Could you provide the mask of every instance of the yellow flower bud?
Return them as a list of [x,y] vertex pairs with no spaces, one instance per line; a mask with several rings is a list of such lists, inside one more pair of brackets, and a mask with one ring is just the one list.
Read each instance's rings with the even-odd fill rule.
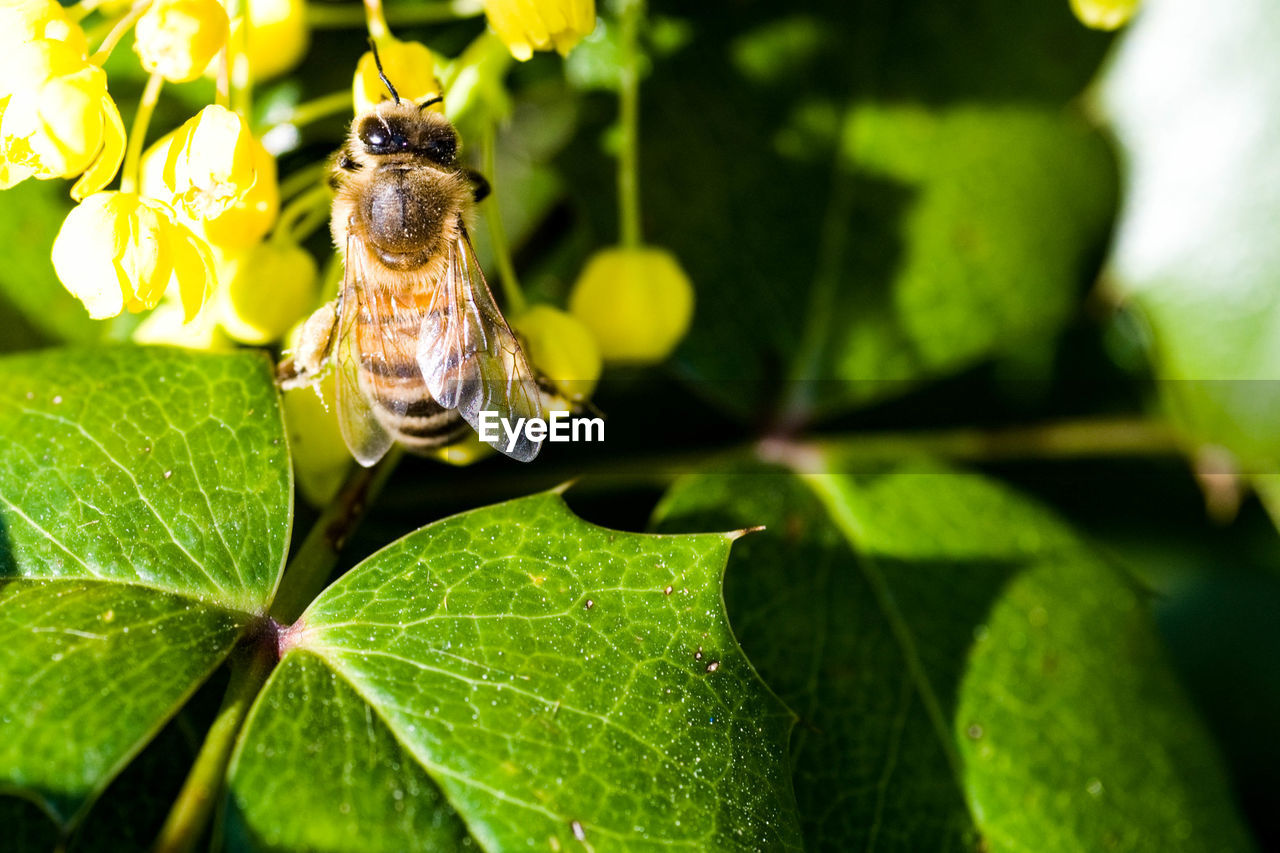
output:
[[317,266],[310,254],[295,244],[267,242],[232,254],[220,265],[219,280],[226,283],[225,289],[220,289],[217,302],[219,321],[233,339],[249,344],[260,345],[279,339],[316,304]]
[[444,463],[458,467],[466,467],[492,455],[496,452],[493,447],[480,441],[478,435],[471,430],[464,437],[453,444],[428,451],[425,455]]
[[530,59],[535,50],[555,50],[564,56],[584,37],[592,32],[595,26],[595,13],[594,0],[485,0],[484,4],[490,26],[517,60],[524,61]]
[[[306,53],[309,41],[309,30],[307,25],[304,0],[246,0],[249,25],[246,48],[250,71],[255,80],[263,80],[277,76],[295,67]],[[225,8],[227,0],[220,0]],[[216,69],[211,68],[210,73],[216,73]]]
[[600,350],[591,332],[581,321],[570,314],[547,305],[535,305],[517,317],[513,325],[523,341],[526,356],[534,370],[554,383],[558,391],[570,402],[576,403],[588,398],[596,385],[602,369]]
[[221,106],[210,105],[177,129],[169,147],[162,172],[162,180],[175,208],[179,208],[191,219],[207,220],[218,217],[238,202],[254,185],[256,178],[254,163],[254,140],[244,119],[237,114]]
[[134,48],[147,72],[157,72],[170,82],[186,82],[199,78],[228,40],[229,23],[225,9],[215,0],[157,0],[136,23]]
[[[375,39],[384,71],[401,99],[419,103],[443,93],[441,83],[435,76],[433,55],[423,44],[411,41],[401,41],[390,36]],[[373,108],[378,103],[391,99],[391,95],[380,79],[372,51],[366,51],[359,60],[353,81],[353,96],[355,112],[359,114]],[[441,106],[437,104],[433,109],[440,110]]]
[[38,39],[11,50],[6,59],[0,97],[8,93],[8,100],[0,100],[0,188],[7,188],[29,177],[42,179],[80,177],[71,193],[78,200],[102,188],[113,178],[124,156],[125,134],[119,111],[108,93],[105,73],[66,42]]
[[93,319],[112,317],[127,309],[134,313],[154,307],[171,284],[175,286],[188,321],[195,316],[205,299],[214,274],[209,249],[189,229],[177,222],[166,204],[128,192],[99,192],[88,197],[68,214],[55,240],[51,254],[55,271],[66,288],[84,303]]
[[300,387],[286,390],[283,395],[283,409],[298,490],[304,499],[314,507],[326,506],[338,492],[352,463],[352,457],[341,435],[336,413],[334,373],[330,373],[314,387]]
[[1071,0],[1071,7],[1077,18],[1088,27],[1108,31],[1118,29],[1130,20],[1140,4],[1140,0]]
[[219,327],[212,311],[203,311],[188,321],[180,301],[168,293],[153,311],[144,318],[130,336],[131,340],[139,344],[176,346],[203,351],[218,351],[231,349],[233,345]]
[[81,27],[70,19],[63,7],[54,0],[5,0],[0,5],[0,67],[7,63],[10,56],[10,49],[35,40],[44,39],[66,43],[80,57],[87,56],[87,43]]
[[671,253],[655,247],[629,248],[618,247],[599,251],[590,260],[574,286],[570,299],[570,311],[591,330],[606,361],[637,363],[656,363],[669,355],[687,331],[693,312],[694,290],[687,276]]

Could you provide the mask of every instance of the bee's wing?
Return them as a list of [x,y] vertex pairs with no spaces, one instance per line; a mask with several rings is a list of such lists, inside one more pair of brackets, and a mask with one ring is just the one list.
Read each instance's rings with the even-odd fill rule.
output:
[[371,321],[369,299],[372,284],[368,281],[363,264],[364,248],[358,238],[348,235],[344,279],[338,323],[338,339],[335,361],[338,417],[341,435],[356,460],[365,467],[373,465],[385,454],[394,438],[377,418],[361,379],[362,355],[359,342],[358,325]]
[[[542,417],[538,387],[520,346],[496,305],[477,262],[466,229],[460,226],[459,234],[449,253],[446,269],[437,288],[418,340],[417,361],[431,394],[442,407],[456,409],[474,430],[481,433],[481,412],[492,412],[514,426],[519,418]],[[498,439],[490,443],[501,452],[520,461],[530,461],[538,454],[542,441],[531,441],[521,430],[514,446],[508,450],[506,436],[501,428]]]

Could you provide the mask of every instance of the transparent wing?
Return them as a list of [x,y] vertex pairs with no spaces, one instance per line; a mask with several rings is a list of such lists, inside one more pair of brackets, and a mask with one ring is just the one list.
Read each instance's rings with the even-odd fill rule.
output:
[[368,391],[362,386],[361,353],[358,330],[361,324],[371,322],[370,308],[365,296],[367,290],[362,260],[364,252],[359,240],[348,235],[344,280],[338,320],[338,341],[335,356],[336,394],[340,431],[350,451],[361,465],[369,468],[386,453],[394,438],[379,421],[371,405]]
[[[417,350],[417,361],[430,393],[443,408],[457,409],[465,421],[482,436],[481,415],[489,411],[515,427],[518,419],[542,417],[541,403],[537,384],[516,338],[497,307],[478,264],[467,233],[462,226],[450,252],[446,268],[421,327]],[[520,461],[530,461],[538,454],[542,441],[531,441],[521,431],[514,446],[508,449],[508,437],[500,427],[497,440],[488,442],[501,452]]]

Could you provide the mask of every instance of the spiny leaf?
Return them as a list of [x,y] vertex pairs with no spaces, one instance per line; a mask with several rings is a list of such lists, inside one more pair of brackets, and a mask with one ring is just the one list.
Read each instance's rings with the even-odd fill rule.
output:
[[[269,796],[272,775],[301,779],[340,771],[351,782],[325,787],[341,806],[325,818],[338,849],[361,849],[360,826],[394,807],[394,790],[409,791],[425,771],[484,849],[647,846],[788,849],[799,844],[784,748],[792,717],[764,687],[738,648],[722,611],[718,584],[731,539],[723,535],[657,537],[599,529],[575,517],[556,494],[543,494],[467,513],[429,526],[375,554],[320,596],[290,633],[291,650],[255,711],[232,773],[230,810],[244,824],[239,836],[295,841],[310,837],[307,825],[325,806],[303,796]],[[393,759],[374,768],[353,752],[371,747]],[[349,720],[330,736],[317,733],[324,719]],[[313,747],[285,757],[274,750],[276,743]],[[313,706],[309,683],[337,707]],[[432,796],[416,807],[438,809]]]
[[7,439],[0,457],[0,521],[6,546],[0,549],[0,575],[58,579],[98,579],[146,586],[250,612],[264,608],[281,570],[290,525],[291,479],[282,421],[266,360],[254,354],[210,356],[156,348],[123,347],[45,352],[0,359],[0,431]]
[[164,349],[103,348],[75,351],[47,351],[0,360],[0,517],[0,790],[38,802],[66,834],[96,797],[223,659],[254,614],[265,610],[281,569],[290,526],[291,476],[281,417],[267,362],[258,355],[208,356]]
[[1122,575],[1079,542],[1065,526],[1027,500],[982,478],[950,472],[922,473],[919,469],[862,476],[816,474],[804,477],[764,469],[690,477],[674,487],[658,510],[662,530],[765,523],[769,528],[737,546],[726,582],[726,601],[743,646],[784,700],[802,715],[791,746],[806,842],[815,849],[1104,850],[1108,849],[1249,850],[1216,756],[1168,668],[1142,599]]

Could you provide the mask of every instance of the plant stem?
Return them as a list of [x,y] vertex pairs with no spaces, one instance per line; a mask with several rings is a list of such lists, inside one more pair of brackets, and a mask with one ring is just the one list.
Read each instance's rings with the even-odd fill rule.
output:
[[329,169],[329,165],[326,161],[305,166],[290,175],[281,182],[279,188],[279,194],[282,201],[286,201],[302,193],[311,189],[323,181]]
[[64,10],[72,21],[79,22],[83,20],[100,6],[104,0],[79,0],[81,1],[69,7],[65,7]]
[[1003,460],[1125,456],[1176,456],[1186,452],[1186,446],[1176,431],[1165,422],[1136,418],[1101,418],[1054,422],[1045,424],[988,429],[967,428],[936,431],[858,434],[816,438],[793,446],[816,451],[828,459],[843,465],[932,457],[955,461],[990,462]]
[[382,39],[390,35],[390,31],[383,8],[382,0],[363,0],[365,19],[369,36],[374,39]]
[[288,625],[293,623],[325,586],[344,544],[363,518],[369,505],[385,484],[404,452],[396,444],[378,464],[371,468],[355,467],[333,501],[326,507],[287,567],[270,609],[270,616],[281,624]]
[[835,298],[840,286],[853,199],[852,182],[847,163],[853,146],[852,136],[854,103],[849,102],[841,117],[841,128],[832,162],[831,191],[823,217],[816,263],[804,328],[791,366],[790,379],[781,417],[784,428],[797,427],[805,421],[813,404],[812,391],[814,381],[820,378],[821,367],[829,344]]
[[152,73],[149,77],[139,101],[129,135],[121,173],[121,192],[135,192],[139,191],[140,163],[148,128],[165,79],[158,73]]
[[[332,197],[327,185],[321,184],[303,192],[286,205],[279,215],[273,231],[272,240],[276,242],[288,242],[297,243],[304,239],[327,217]],[[312,222],[315,218],[316,211],[320,211],[320,219],[316,222]]]
[[511,317],[517,317],[525,311],[527,303],[518,281],[505,231],[501,219],[501,213],[497,195],[498,181],[496,171],[496,140],[497,134],[496,121],[490,120],[486,125],[482,141],[483,153],[483,167],[490,184],[490,193],[484,205],[490,240],[505,299],[505,308]]
[[205,738],[204,743],[153,847],[155,853],[184,853],[193,849],[201,837],[223,785],[231,752],[249,710],[275,664],[277,658],[274,632],[263,631],[233,652],[230,681],[221,707]]
[[783,465],[801,473],[873,471],[889,464],[909,464],[937,460],[954,463],[987,463],[1022,460],[1130,457],[1179,458],[1187,449],[1167,423],[1139,418],[1106,418],[1068,421],[995,429],[960,428],[951,430],[853,433],[816,437],[805,442],[768,439],[719,448],[696,447],[676,453],[637,454],[621,460],[560,468],[515,468],[499,480],[478,477],[446,494],[435,505],[428,494],[414,508],[426,513],[461,502],[479,504],[545,489],[574,480],[573,493],[608,493],[639,486],[664,488],[683,475],[730,470],[742,465],[761,461]]
[[[410,26],[450,21],[474,17],[482,13],[484,6],[477,0],[449,0],[449,2],[428,2],[391,9],[389,17],[397,26]],[[313,29],[358,29],[368,26],[365,9],[360,5],[353,4],[347,5],[316,3],[308,3],[307,8],[307,22]]]
[[638,144],[640,58],[638,42],[639,30],[645,11],[644,0],[628,0],[620,14],[620,34],[621,58],[619,97],[619,120],[621,132],[617,179],[620,244],[628,248],[636,248],[642,244],[639,186],[639,169]]
[[147,10],[151,4],[152,0],[139,0],[122,16],[113,25],[97,51],[90,58],[90,62],[100,66],[105,63],[118,43],[133,27],[136,22]]
[[350,111],[353,103],[353,96],[351,88],[347,88],[298,104],[274,121],[273,127],[283,125],[298,127],[335,115]]
[[227,0],[227,13],[232,26],[227,46],[227,54],[229,94],[229,106],[247,121],[251,118],[252,106],[252,76],[250,71],[247,47],[251,23],[247,11],[247,0]]

